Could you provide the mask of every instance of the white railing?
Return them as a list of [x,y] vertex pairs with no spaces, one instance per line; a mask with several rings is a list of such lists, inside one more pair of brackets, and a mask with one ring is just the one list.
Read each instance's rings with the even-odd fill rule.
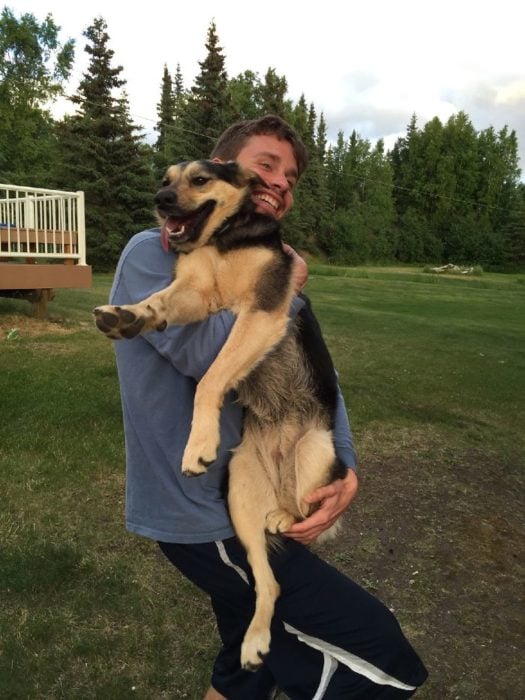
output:
[[80,265],[86,265],[84,192],[70,192],[0,184],[0,261],[5,258],[14,259],[20,258],[45,259],[70,259]]

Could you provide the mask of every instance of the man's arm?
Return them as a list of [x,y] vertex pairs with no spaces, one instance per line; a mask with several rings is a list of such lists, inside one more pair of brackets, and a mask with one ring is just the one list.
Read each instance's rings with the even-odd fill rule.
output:
[[[217,356],[227,339],[236,318],[230,311],[222,311],[208,317],[202,321],[184,326],[170,326],[163,332],[152,331],[141,336],[150,344],[183,375],[191,377],[198,382],[204,375]],[[176,257],[163,251],[158,238],[154,237],[140,239],[140,233],[126,248],[118,265],[111,295],[110,302],[119,305],[136,303],[164,288],[171,282],[172,270]],[[302,287],[305,274],[301,259],[294,264],[294,288]],[[295,316],[305,303],[296,296],[291,303],[290,315]]]

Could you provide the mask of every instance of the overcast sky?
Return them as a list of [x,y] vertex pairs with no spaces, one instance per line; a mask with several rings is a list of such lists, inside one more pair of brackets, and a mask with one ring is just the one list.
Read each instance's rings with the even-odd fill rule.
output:
[[228,0],[203,0],[180,2],[135,3],[111,0],[76,3],[69,0],[6,0],[15,13],[31,12],[41,21],[49,11],[61,29],[61,39],[75,38],[77,46],[75,71],[67,90],[73,94],[87,65],[86,40],[82,33],[98,15],[107,21],[115,65],[123,65],[133,120],[151,131],[155,122],[164,63],[173,74],[180,63],[186,87],[190,87],[206,54],[204,44],[209,23],[214,18],[230,78],[249,68],[263,77],[269,66],[288,79],[289,95],[295,102],[302,94],[325,116],[331,140],[342,130],[348,138],[354,129],[364,138],[374,141],[383,137],[388,148],[404,133],[412,114],[416,113],[420,127],[436,115],[443,121],[461,109],[468,114],[477,130],[507,125],[517,132],[522,166],[525,171],[525,3],[514,0],[442,0],[433,3],[422,0],[362,0],[359,4],[342,0],[292,0],[259,4]]

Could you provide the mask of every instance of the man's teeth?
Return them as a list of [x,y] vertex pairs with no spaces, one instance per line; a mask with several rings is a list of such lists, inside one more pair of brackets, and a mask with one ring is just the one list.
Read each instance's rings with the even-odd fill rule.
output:
[[257,195],[257,198],[269,204],[272,208],[276,209],[278,208],[278,204],[274,199],[269,197],[269,196],[261,194],[262,195]]

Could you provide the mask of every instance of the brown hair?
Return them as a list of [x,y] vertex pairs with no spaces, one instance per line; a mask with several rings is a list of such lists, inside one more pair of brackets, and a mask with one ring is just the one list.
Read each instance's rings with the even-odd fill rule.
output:
[[259,118],[237,122],[224,131],[218,140],[211,154],[211,158],[217,158],[223,160],[234,160],[250,138],[257,135],[272,135],[279,139],[290,142],[297,165],[298,177],[303,173],[308,163],[308,154],[304,145],[297,133],[287,122],[280,117],[272,114],[268,114]]

